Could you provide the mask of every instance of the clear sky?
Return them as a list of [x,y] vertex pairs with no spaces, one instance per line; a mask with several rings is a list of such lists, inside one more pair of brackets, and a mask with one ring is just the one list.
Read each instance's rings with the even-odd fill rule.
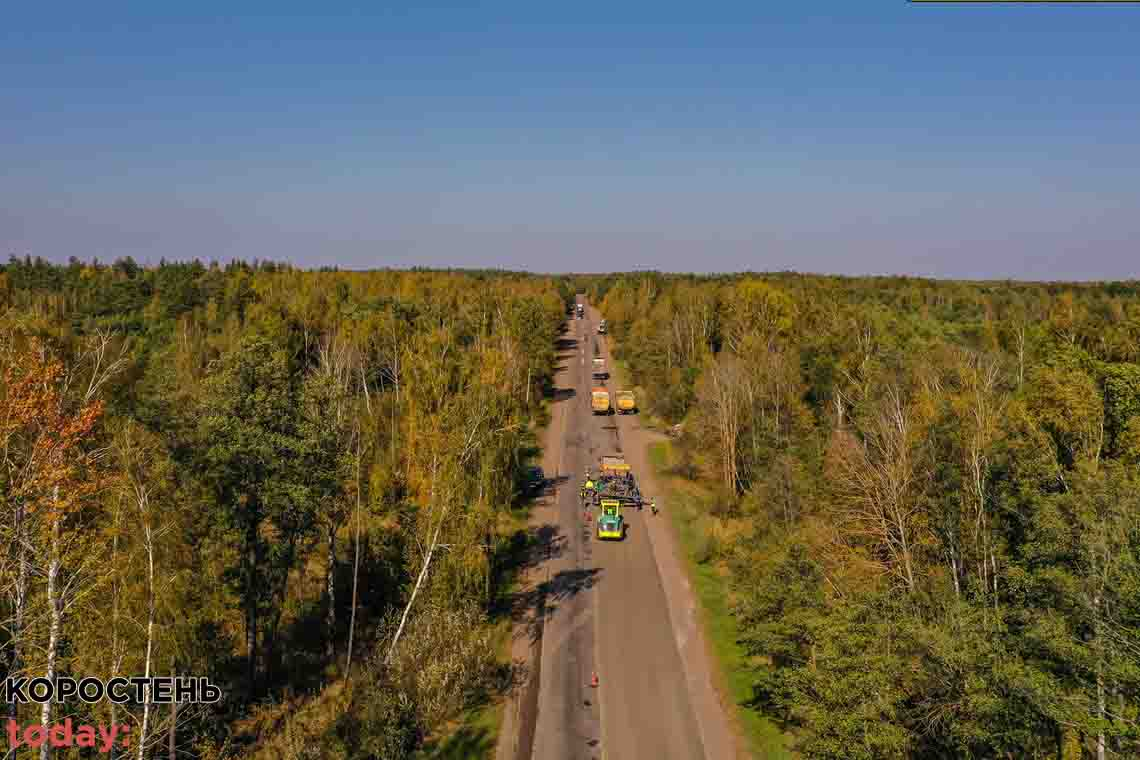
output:
[[551,271],[656,269],[678,271],[794,270],[853,274],[892,273],[971,278],[1100,279],[1140,277],[1140,5],[931,5],[892,0],[549,3],[225,3],[10,3],[0,24],[0,253],[51,258],[270,258],[312,267],[486,266]]

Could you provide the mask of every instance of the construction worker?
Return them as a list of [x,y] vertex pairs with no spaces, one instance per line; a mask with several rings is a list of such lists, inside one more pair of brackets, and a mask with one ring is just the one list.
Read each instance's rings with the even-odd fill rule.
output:
[[658,512],[658,510],[655,497],[651,499],[651,510],[653,515],[656,515]]
[[582,492],[582,500],[585,501],[588,494],[595,490],[595,485],[592,479],[588,476],[583,487]]

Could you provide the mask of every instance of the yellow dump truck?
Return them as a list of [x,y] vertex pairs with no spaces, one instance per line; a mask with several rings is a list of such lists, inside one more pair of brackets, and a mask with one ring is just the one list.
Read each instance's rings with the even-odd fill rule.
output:
[[593,414],[598,415],[607,415],[611,413],[611,406],[609,392],[603,387],[593,387],[591,394],[591,406]]
[[619,414],[631,414],[636,412],[636,401],[633,392],[628,390],[618,390],[616,393],[616,409]]

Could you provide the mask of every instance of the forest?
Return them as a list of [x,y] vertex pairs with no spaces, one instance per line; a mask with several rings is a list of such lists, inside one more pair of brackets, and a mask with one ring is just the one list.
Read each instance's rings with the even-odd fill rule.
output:
[[708,488],[698,526],[704,540],[700,560],[722,572],[752,691],[743,708],[777,722],[799,758],[859,760],[890,758],[1095,758],[1140,756],[1140,309],[1140,293],[1134,283],[1088,284],[936,281],[901,278],[845,278],[791,274],[702,277],[643,273],[579,279],[608,321],[616,355],[631,371],[648,416],[675,432],[670,466],[673,476]]
[[[407,758],[446,722],[508,681],[493,623],[524,535],[519,503],[551,385],[556,341],[571,293],[552,278],[487,271],[302,271],[269,262],[167,263],[143,268],[128,258],[105,264],[72,260],[65,266],[15,257],[0,268],[0,586],[0,659],[5,676],[205,675],[224,692],[217,704],[95,703],[5,704],[5,721],[131,724],[130,756],[141,758]],[[46,744],[34,753],[42,759],[79,756]]]
[[[0,662],[6,675],[202,675],[222,687],[217,704],[5,704],[6,717],[26,722],[130,723],[137,741],[128,756],[143,758],[412,758],[448,723],[508,685],[497,624],[525,541],[525,480],[552,392],[556,343],[574,292],[586,292],[608,321],[614,355],[635,381],[646,422],[672,431],[670,474],[703,489],[700,562],[720,572],[752,688],[743,709],[777,723],[799,757],[814,759],[1103,758],[1140,756],[1140,291],[1132,284],[966,282],[773,274],[696,277],[655,273],[554,277],[492,271],[303,271],[270,262],[110,264],[11,259],[0,270]],[[79,757],[47,747],[15,757]]]

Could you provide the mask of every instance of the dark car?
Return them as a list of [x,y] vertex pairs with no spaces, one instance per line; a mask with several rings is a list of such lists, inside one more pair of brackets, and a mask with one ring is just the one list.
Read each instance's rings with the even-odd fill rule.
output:
[[529,467],[526,473],[524,484],[524,491],[527,496],[533,496],[540,495],[546,487],[546,480],[543,471],[540,467]]

